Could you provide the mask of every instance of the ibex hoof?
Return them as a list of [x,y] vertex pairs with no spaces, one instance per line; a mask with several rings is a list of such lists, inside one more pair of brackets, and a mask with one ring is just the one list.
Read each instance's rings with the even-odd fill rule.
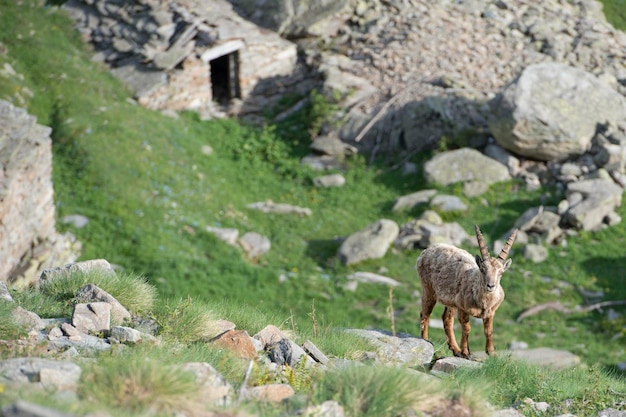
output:
[[455,357],[460,357],[466,359],[470,359],[470,355],[469,352],[465,353],[459,351],[457,352],[453,352]]

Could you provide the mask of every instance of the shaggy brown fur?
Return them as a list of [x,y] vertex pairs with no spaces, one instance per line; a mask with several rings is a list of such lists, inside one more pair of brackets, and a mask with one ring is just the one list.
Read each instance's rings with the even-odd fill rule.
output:
[[[504,292],[500,284],[501,275],[510,267],[512,260],[506,260],[518,230],[513,231],[506,244],[497,258],[490,258],[479,227],[475,227],[481,255],[474,257],[465,250],[446,244],[436,244],[423,251],[417,260],[416,267],[422,286],[422,309],[420,315],[421,337],[427,340],[430,316],[437,301],[445,306],[442,318],[448,346],[455,356],[469,358],[470,354],[468,339],[470,331],[470,316],[482,318],[486,340],[486,351],[490,356],[495,350],[492,339],[493,319],[495,312],[504,298]],[[457,312],[462,328],[461,348],[458,346],[453,330],[454,316]]]

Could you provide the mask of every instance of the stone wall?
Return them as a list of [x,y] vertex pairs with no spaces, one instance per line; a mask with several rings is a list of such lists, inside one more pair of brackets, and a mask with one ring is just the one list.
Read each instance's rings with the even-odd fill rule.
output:
[[71,235],[61,235],[56,232],[54,196],[52,180],[52,142],[50,136],[51,129],[37,124],[34,117],[7,102],[0,100],[0,281],[20,286],[34,281],[42,270],[52,265],[75,261],[77,246]]

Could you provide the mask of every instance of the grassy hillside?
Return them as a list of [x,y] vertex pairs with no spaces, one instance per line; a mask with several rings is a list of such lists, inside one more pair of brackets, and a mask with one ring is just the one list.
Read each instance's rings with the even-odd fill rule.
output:
[[[311,328],[313,315],[318,326],[324,329],[334,326],[390,328],[388,288],[362,285],[354,292],[344,290],[345,276],[354,271],[381,271],[404,284],[393,292],[396,330],[419,334],[419,310],[414,293],[420,287],[413,266],[418,253],[390,251],[385,258],[351,267],[340,266],[335,257],[339,239],[381,218],[390,218],[401,224],[421,214],[417,211],[398,215],[389,209],[397,196],[429,187],[419,175],[404,177],[379,162],[367,167],[362,157],[349,161],[346,173],[347,185],[340,189],[319,189],[312,186],[313,172],[299,165],[299,159],[307,152],[308,128],[326,108],[318,102],[284,123],[261,130],[230,120],[201,121],[191,112],[175,120],[132,104],[129,92],[99,64],[92,62],[88,51],[66,17],[54,7],[40,7],[40,2],[0,0],[0,40],[6,52],[0,55],[0,65],[9,64],[23,77],[6,73],[0,77],[0,97],[26,108],[53,131],[55,198],[59,215],[84,214],[91,220],[84,230],[61,225],[57,228],[71,230],[84,245],[83,259],[104,258],[134,273],[144,274],[163,297],[187,297],[232,306],[223,312],[242,329],[246,323],[237,322],[238,308],[261,312],[274,319],[272,324]],[[538,266],[513,253],[513,266],[502,282],[508,296],[495,319],[495,343],[500,351],[512,340],[524,340],[532,346],[550,346],[567,349],[581,356],[586,362],[611,367],[624,359],[624,317],[609,321],[605,312],[566,315],[547,311],[517,324],[513,320],[527,307],[557,298],[571,307],[584,302],[577,288],[605,292],[607,300],[626,299],[625,223],[598,233],[583,233],[568,240],[567,247],[550,248],[550,260]],[[485,196],[466,200],[470,208],[467,213],[445,214],[446,221],[458,221],[468,231],[478,222],[489,241],[500,237],[526,208],[557,200],[554,190],[527,191],[515,181],[494,186]],[[237,249],[227,246],[205,231],[206,226],[236,227],[242,233],[254,231],[270,237],[273,249],[258,262],[246,261]],[[311,218],[270,215],[246,209],[247,204],[268,199],[312,208]],[[472,351],[482,351],[484,341],[478,324],[473,326]],[[441,354],[448,355],[442,331],[430,332]],[[424,153],[413,160],[419,165],[430,156]],[[206,144],[215,150],[210,156],[201,151]],[[443,190],[460,195],[458,186]],[[281,275],[289,277],[285,283],[278,282]]]

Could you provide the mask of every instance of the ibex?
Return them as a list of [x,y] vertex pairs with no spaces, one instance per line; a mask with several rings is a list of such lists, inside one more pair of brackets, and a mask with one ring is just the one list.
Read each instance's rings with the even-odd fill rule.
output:
[[[480,254],[474,258],[471,254],[464,250],[448,244],[436,244],[424,250],[417,259],[416,268],[422,285],[422,309],[420,315],[421,337],[427,341],[430,316],[437,301],[445,306],[442,318],[448,346],[455,356],[469,358],[470,354],[468,339],[470,331],[470,316],[482,318],[486,340],[485,352],[490,356],[496,351],[492,339],[494,314],[504,298],[504,292],[500,284],[501,275],[510,267],[512,259],[506,260],[517,233],[517,228],[513,231],[497,258],[491,258],[478,224],[475,228]],[[457,311],[462,328],[461,347],[458,346],[453,330],[454,316]]]

